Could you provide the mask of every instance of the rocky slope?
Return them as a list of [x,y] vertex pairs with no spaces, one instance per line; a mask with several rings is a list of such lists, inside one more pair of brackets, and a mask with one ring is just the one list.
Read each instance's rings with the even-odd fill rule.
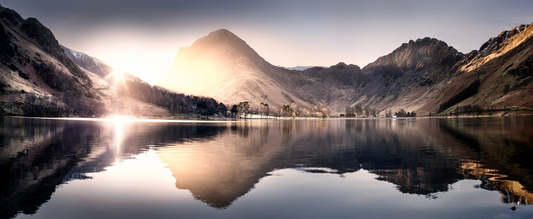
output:
[[533,105],[533,100],[526,94],[530,92],[533,79],[530,70],[533,60],[531,49],[533,47],[532,28],[528,25],[520,25],[508,31],[504,31],[496,37],[491,38],[481,46],[480,51],[473,51],[466,55],[458,52],[441,41],[434,39],[426,38],[404,44],[390,54],[379,59],[363,68],[363,72],[371,79],[370,86],[362,89],[358,97],[361,102],[374,106],[381,110],[388,109],[397,110],[404,107],[407,111],[416,111],[423,115],[439,113],[440,115],[468,113],[475,111],[489,111],[489,113],[528,113]]
[[86,116],[100,115],[105,112],[101,100],[101,93],[95,89],[93,81],[88,74],[66,56],[51,31],[34,18],[23,19],[14,11],[0,6],[0,47],[2,51],[0,58],[0,70],[1,74],[0,83],[0,113],[10,115],[53,116],[69,115]]

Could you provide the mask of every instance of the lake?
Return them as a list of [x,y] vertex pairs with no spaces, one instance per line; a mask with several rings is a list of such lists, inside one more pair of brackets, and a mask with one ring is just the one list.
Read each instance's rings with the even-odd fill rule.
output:
[[453,118],[281,120],[225,121],[215,122],[181,121],[77,120],[0,117],[0,218],[207,218],[485,218],[533,218],[533,117]]

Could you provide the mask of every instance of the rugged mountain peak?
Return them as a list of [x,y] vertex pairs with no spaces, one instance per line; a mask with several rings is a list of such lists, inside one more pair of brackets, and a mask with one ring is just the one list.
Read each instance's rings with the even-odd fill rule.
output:
[[502,31],[498,36],[494,37],[492,37],[486,42],[481,46],[479,50],[482,56],[486,56],[490,54],[499,46],[505,41],[506,41],[514,36],[519,34],[526,30],[530,25],[526,24],[522,24],[522,25],[517,26],[509,30]]
[[198,56],[196,55],[202,56],[202,54],[210,53],[225,54],[226,57],[231,58],[236,58],[240,56],[251,58],[253,60],[260,61],[258,60],[264,61],[246,42],[237,36],[233,33],[226,29],[219,29],[208,34],[208,35],[201,38],[195,41],[189,48],[185,48],[182,52],[180,48],[179,53],[187,52],[192,53],[188,55]]
[[29,37],[37,42],[44,50],[52,55],[58,52],[57,48],[59,44],[50,30],[44,26],[35,18],[30,17],[22,22],[21,26],[20,24],[20,29]]
[[191,46],[192,47],[197,47],[200,45],[214,45],[219,44],[217,45],[228,44],[233,45],[246,44],[244,41],[234,34],[226,29],[220,29],[216,31],[214,31],[203,37],[195,41]]
[[374,62],[364,67],[367,70],[373,67],[384,66],[394,66],[406,71],[412,71],[418,69],[424,68],[425,66],[437,64],[438,65],[446,65],[453,64],[460,60],[464,55],[456,50],[456,49],[437,39],[426,37],[415,41],[411,40],[407,43],[405,43],[391,53],[385,56],[379,58]]
[[12,24],[10,25],[17,26],[21,24],[24,20],[18,13],[10,9],[0,6],[0,18]]
[[239,40],[241,39],[227,29],[219,29],[208,34],[205,38],[215,39],[224,40]]

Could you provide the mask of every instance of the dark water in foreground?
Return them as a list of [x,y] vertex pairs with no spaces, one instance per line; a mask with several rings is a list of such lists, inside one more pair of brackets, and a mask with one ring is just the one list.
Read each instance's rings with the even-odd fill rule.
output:
[[291,218],[533,218],[533,117],[437,119],[306,120],[300,121],[247,121],[204,123],[186,122],[144,122],[59,120],[0,117],[0,218]]

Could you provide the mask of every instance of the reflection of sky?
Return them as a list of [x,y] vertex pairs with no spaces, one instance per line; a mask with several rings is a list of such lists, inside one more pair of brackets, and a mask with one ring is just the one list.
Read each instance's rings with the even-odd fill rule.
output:
[[[450,186],[454,189],[448,192],[434,194],[439,197],[433,200],[425,196],[399,193],[393,184],[376,180],[377,175],[364,170],[346,174],[342,177],[334,174],[314,174],[291,169],[276,170],[260,181],[250,193],[238,199],[226,209],[216,210],[193,198],[188,190],[176,190],[173,175],[161,161],[153,149],[135,156],[135,159],[125,160],[122,164],[108,167],[107,171],[91,174],[93,180],[79,180],[63,185],[49,202],[44,204],[33,218],[208,218],[344,218],[356,215],[361,218],[490,218],[495,215],[520,218],[533,214],[533,208],[529,206],[519,206],[517,211],[510,211],[511,205],[501,205],[499,192],[473,188],[480,181],[474,180],[464,180]],[[30,218],[26,214],[18,218]]]

